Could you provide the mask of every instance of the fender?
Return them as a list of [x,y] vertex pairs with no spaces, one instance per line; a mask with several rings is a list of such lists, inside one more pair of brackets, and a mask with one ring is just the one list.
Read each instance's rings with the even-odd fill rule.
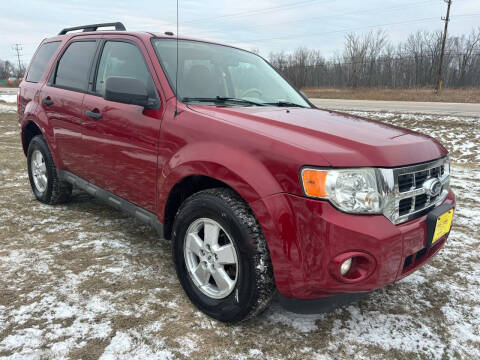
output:
[[46,115],[41,106],[37,106],[33,108],[33,111],[28,111],[30,106],[31,102],[26,106],[25,113],[21,122],[22,132],[22,141],[24,148],[25,154],[28,149],[25,148],[24,137],[24,133],[25,129],[29,122],[33,122],[40,130],[46,141],[50,149],[51,154],[55,164],[57,168],[62,169],[64,168],[63,163],[58,156],[54,133]]
[[38,129],[40,129],[41,134],[46,138],[45,133],[45,126],[42,126],[40,121],[37,116],[36,111],[38,103],[37,97],[35,96],[34,100],[28,101],[27,105],[17,104],[18,108],[19,118],[18,120],[21,131],[21,137],[23,150],[25,155],[27,155],[28,149],[26,142],[25,135],[26,129],[29,123],[35,124]]
[[158,198],[159,218],[164,219],[165,206],[169,193],[177,183],[188,176],[199,175],[207,176],[223,182],[235,190],[246,202],[251,203],[265,196],[281,192],[283,190],[270,172],[253,154],[222,144],[213,142],[197,142],[183,147],[171,157],[164,167],[161,175],[158,180]]

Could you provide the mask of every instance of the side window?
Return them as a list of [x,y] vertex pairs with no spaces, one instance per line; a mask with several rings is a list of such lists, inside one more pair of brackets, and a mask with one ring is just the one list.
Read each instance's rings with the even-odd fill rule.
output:
[[78,41],[70,44],[62,56],[58,63],[55,76],[53,83],[58,86],[78,90],[87,90],[88,78],[92,57],[93,58],[96,48],[96,41]]
[[109,41],[105,43],[99,65],[96,81],[95,92],[102,95],[104,94],[104,87],[107,78],[113,76],[128,77],[139,79],[151,92],[153,88],[153,81],[144,59],[143,55],[138,48],[138,47],[131,43],[118,41]]
[[26,79],[26,81],[35,83],[39,82],[42,76],[46,69],[46,67],[49,62],[58,48],[61,42],[59,41],[42,44],[37,52],[35,56],[32,60]]

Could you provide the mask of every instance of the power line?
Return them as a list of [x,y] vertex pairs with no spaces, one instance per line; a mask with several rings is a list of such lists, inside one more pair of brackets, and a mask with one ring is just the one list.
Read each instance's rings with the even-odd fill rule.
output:
[[[258,15],[271,12],[278,11],[287,10],[300,7],[310,6],[319,1],[320,0],[303,0],[305,1],[300,1],[283,5],[269,7],[253,10],[247,10],[239,12],[226,14],[215,16],[208,18],[199,18],[184,22],[183,24],[195,24],[213,21],[218,21],[219,19],[228,18],[249,16]],[[334,14],[334,16],[339,16],[359,13],[364,11],[360,10],[356,12],[347,13],[343,14]],[[320,2],[321,5],[332,2],[337,2],[334,0],[328,0]],[[303,18],[299,20],[284,22],[289,23],[304,21]],[[410,4],[402,4],[401,8],[402,7],[406,7],[410,5]],[[456,0],[463,2],[469,0]],[[372,9],[372,12],[379,8],[377,7],[376,9]],[[418,3],[417,2],[413,2],[412,4]],[[435,0],[428,0],[433,1]]]
[[[273,25],[280,25],[289,24],[308,21],[317,20],[330,17],[339,17],[364,13],[364,14],[373,13],[377,14],[386,10],[393,10],[410,9],[414,7],[418,7],[438,0],[425,0],[427,1],[420,2],[416,1],[409,3],[402,4],[401,6],[398,5],[381,9],[379,7],[343,13],[339,13],[328,15],[324,15],[317,17],[303,19],[284,21],[280,22],[262,23],[261,26],[250,26],[250,28],[256,28],[268,26]],[[212,34],[219,33],[219,30],[200,30],[195,32],[195,37],[199,34]],[[469,0],[456,0],[459,2],[464,2]],[[260,11],[266,11],[271,8],[267,8]],[[210,18],[210,20],[215,20],[215,18]],[[242,25],[242,29],[246,26]],[[201,22],[199,18],[198,22]]]
[[[422,22],[430,22],[439,19],[436,17],[431,17],[427,18],[423,18],[399,22],[380,24],[354,28],[350,28],[319,33],[305,34],[293,35],[276,37],[255,39],[246,40],[243,42],[261,42],[275,40],[281,40],[305,37],[310,37],[319,36],[336,33],[366,29],[387,26],[398,25]],[[480,16],[480,14],[463,14],[461,15],[456,15],[456,17]]]
[[222,18],[241,17],[261,14],[267,12],[277,11],[312,5],[314,3],[319,1],[317,0],[309,0],[305,1],[301,1],[288,4],[270,7],[254,10],[250,10],[233,13],[216,16],[215,17],[198,19],[184,22],[184,24],[194,24],[212,21],[217,20]]
[[[382,12],[390,10],[403,10],[410,9],[414,7],[419,7],[438,0],[427,0],[420,2],[416,1],[398,6],[398,5],[381,9],[378,8],[378,7],[355,11],[343,13],[339,13],[328,15],[324,15],[317,17],[287,21],[268,23],[263,23],[262,27],[266,26],[275,25],[282,25],[315,20],[318,20],[331,17],[333,16],[338,17],[360,14],[361,13],[365,14]],[[195,31],[195,34],[200,34],[217,33],[218,30],[203,30]]]

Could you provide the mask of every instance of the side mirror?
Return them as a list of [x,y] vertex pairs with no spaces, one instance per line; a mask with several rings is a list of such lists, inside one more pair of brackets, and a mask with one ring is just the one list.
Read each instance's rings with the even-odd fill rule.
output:
[[104,99],[107,100],[120,103],[136,105],[148,108],[158,108],[160,104],[159,98],[150,98],[146,87],[142,82],[137,79],[129,77],[107,77],[105,85],[105,90]]

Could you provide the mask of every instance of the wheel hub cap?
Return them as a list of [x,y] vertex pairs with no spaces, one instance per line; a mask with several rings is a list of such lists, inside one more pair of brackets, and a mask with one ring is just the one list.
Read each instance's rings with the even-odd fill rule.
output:
[[45,161],[42,153],[38,150],[34,150],[31,157],[31,169],[33,181],[36,188],[41,194],[46,190],[48,182],[46,167]]
[[187,270],[193,282],[202,293],[212,298],[219,299],[224,298],[232,292],[236,285],[238,274],[238,266],[237,253],[234,245],[228,233],[221,227],[219,223],[211,219],[205,218],[201,218],[193,222],[187,230],[184,245],[184,254]]

